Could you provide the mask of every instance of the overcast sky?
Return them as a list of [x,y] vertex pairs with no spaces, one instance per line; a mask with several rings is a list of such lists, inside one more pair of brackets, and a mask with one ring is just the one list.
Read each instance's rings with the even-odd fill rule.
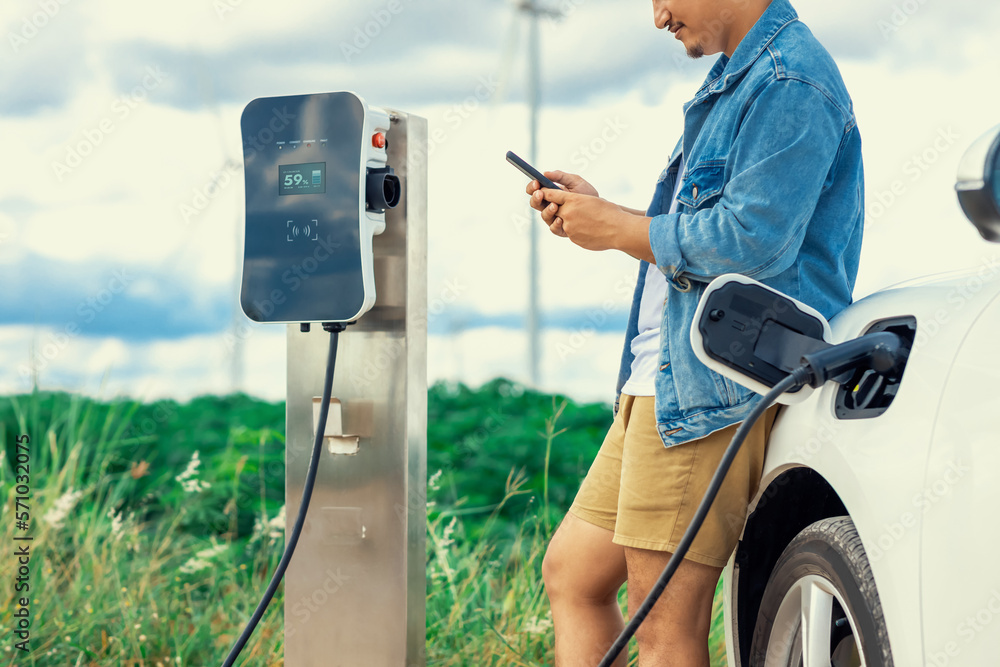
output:
[[[284,328],[252,327],[236,312],[243,202],[239,115],[251,98],[352,89],[373,104],[424,116],[437,134],[429,155],[429,296],[451,304],[431,322],[430,377],[478,383],[500,374],[526,380],[525,339],[519,329],[528,291],[524,179],[502,160],[506,150],[528,153],[524,60],[527,32],[510,3],[413,0],[268,2],[260,0],[210,0],[143,3],[121,0],[20,0],[0,6],[0,137],[4,145],[0,187],[0,393],[29,390],[32,368],[43,387],[150,398],[232,390],[233,323],[245,334],[243,389],[271,399],[284,397]],[[987,263],[996,253],[964,219],[952,193],[956,166],[966,146],[1000,120],[997,91],[999,5],[971,0],[847,0],[837,3],[801,0],[795,8],[835,57],[852,94],[864,145],[868,217],[856,299],[902,279]],[[650,2],[560,1],[565,17],[542,22],[543,94],[539,167],[582,172],[607,199],[643,209],[682,127],[681,106],[697,89],[715,57],[691,62],[671,35],[653,28]],[[543,387],[588,399],[611,401],[629,295],[616,286],[634,283],[637,261],[616,253],[590,253],[543,233],[541,299],[550,323],[544,338]]]

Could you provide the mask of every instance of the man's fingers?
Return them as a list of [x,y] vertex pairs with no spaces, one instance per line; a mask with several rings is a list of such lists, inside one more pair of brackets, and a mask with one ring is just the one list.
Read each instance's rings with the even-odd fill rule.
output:
[[547,205],[544,201],[543,197],[540,192],[537,190],[532,192],[529,201],[529,206],[534,209],[539,211],[543,211]]
[[542,196],[546,201],[560,205],[564,204],[567,200],[568,193],[562,190],[554,190],[546,188],[541,189]]
[[529,200],[529,205],[530,207],[543,213],[543,220],[547,211],[549,215],[545,222],[550,223],[552,218],[559,207],[546,199],[543,195],[543,191],[539,190],[532,194]]
[[541,216],[544,222],[548,225],[554,224],[558,211],[558,206],[551,204],[547,204],[541,211]]
[[557,170],[543,172],[544,175],[557,184],[568,187],[572,184],[568,181],[572,181],[566,177],[572,176],[558,170]]

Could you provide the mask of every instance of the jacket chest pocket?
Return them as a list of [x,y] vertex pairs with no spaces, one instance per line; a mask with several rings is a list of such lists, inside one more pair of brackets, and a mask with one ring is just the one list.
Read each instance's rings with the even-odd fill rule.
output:
[[711,160],[701,162],[695,167],[687,171],[678,195],[678,201],[691,209],[696,209],[704,207],[708,204],[714,204],[714,200],[722,195],[725,183],[725,160]]

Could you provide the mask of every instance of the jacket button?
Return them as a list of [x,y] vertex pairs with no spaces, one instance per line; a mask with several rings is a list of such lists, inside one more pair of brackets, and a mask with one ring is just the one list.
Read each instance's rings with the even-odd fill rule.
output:
[[692,192],[692,196],[693,198],[697,198],[698,196],[698,188],[697,186],[693,186]]

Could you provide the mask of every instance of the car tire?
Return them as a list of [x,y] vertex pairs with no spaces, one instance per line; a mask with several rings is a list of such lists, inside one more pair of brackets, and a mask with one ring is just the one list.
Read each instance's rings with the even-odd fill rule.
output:
[[847,515],[817,521],[801,531],[785,548],[772,571],[764,592],[752,640],[749,665],[756,667],[892,667],[893,662],[882,610],[869,562],[853,522]]

